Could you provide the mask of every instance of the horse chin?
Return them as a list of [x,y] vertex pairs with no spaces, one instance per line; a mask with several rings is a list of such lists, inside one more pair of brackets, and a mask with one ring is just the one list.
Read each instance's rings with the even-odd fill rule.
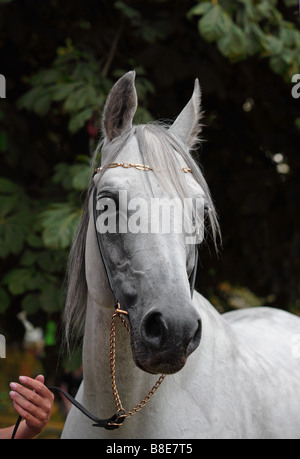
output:
[[136,366],[142,370],[148,373],[153,374],[173,374],[179,372],[183,368],[185,364],[187,359],[185,358],[177,359],[169,362],[161,361],[159,357],[148,359],[142,362],[134,353],[133,355]]

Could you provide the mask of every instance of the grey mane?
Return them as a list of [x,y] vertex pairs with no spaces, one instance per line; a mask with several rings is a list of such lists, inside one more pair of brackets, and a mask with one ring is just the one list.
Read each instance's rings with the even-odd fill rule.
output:
[[[92,169],[93,170],[97,155],[100,149],[102,158],[101,164],[105,169],[110,163],[115,162],[118,155],[135,134],[142,158],[142,163],[150,166],[159,182],[169,194],[173,191],[181,198],[188,197],[185,176],[178,164],[178,157],[174,152],[178,153],[184,160],[184,165],[191,168],[194,178],[203,189],[209,210],[209,224],[214,242],[216,247],[217,237],[220,233],[216,211],[207,184],[199,167],[186,147],[169,131],[168,126],[157,123],[151,123],[144,125],[137,125],[127,130],[121,135],[109,142],[105,139],[100,143],[94,155]],[[89,220],[89,201],[94,185],[91,177],[80,223],[70,251],[67,270],[67,278],[68,286],[64,314],[65,338],[68,346],[83,336],[85,320],[87,297],[87,287],[85,273],[85,248],[87,231]],[[126,160],[130,163],[130,157]]]

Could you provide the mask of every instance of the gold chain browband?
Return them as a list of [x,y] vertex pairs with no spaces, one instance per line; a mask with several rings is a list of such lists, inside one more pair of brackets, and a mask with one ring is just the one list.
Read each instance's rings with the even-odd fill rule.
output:
[[[145,171],[153,171],[153,170],[150,166],[141,164],[133,164],[129,162],[125,162],[123,163],[112,163],[105,167],[107,168],[111,168],[122,167],[127,169],[130,168],[134,168],[138,170]],[[192,173],[191,169],[187,167],[181,167],[182,171],[185,173]],[[102,166],[94,170],[94,175],[98,173],[103,171],[105,168]]]

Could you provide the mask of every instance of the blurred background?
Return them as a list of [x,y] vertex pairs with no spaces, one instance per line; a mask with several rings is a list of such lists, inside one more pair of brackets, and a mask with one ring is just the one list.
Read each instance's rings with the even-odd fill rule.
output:
[[[129,70],[135,69],[139,106],[135,119],[136,123],[159,119],[174,119],[191,97],[195,78],[199,78],[203,94],[204,125],[203,142],[197,153],[219,214],[223,243],[217,256],[210,240],[201,247],[196,288],[207,297],[220,312],[261,304],[283,308],[300,315],[299,213],[300,181],[300,97],[293,75],[300,74],[299,0],[123,0],[48,0],[37,2],[33,0],[0,0],[0,72],[6,79],[6,98],[0,98],[0,332],[6,338],[6,358],[0,359],[0,427],[14,423],[16,416],[8,396],[8,384],[22,374],[33,376],[44,372],[48,383],[59,384],[74,392],[81,377],[80,350],[70,361],[60,346],[60,330],[65,288],[64,278],[69,247],[79,222],[89,175],[90,158],[101,135],[99,130],[101,113],[108,92],[116,79]],[[58,438],[68,407],[58,398],[51,423],[43,435],[47,438]]]

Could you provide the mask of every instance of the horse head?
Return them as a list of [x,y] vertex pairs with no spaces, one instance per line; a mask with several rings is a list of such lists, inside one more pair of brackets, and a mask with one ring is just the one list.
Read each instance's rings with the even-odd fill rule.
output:
[[134,81],[136,72],[129,72],[117,81],[108,96],[103,113],[103,125],[104,137],[101,154],[101,166],[97,169],[93,179],[96,230],[101,236],[102,254],[113,293],[120,303],[122,309],[128,312],[133,359],[138,367],[150,373],[175,373],[184,366],[189,355],[198,347],[201,337],[201,318],[193,303],[190,279],[196,264],[195,248],[203,238],[203,225],[206,212],[215,226],[212,202],[204,179],[189,151],[196,143],[200,127],[200,86],[196,79],[193,95],[189,102],[171,126],[155,124],[133,126],[133,118],[137,108],[137,96]]

